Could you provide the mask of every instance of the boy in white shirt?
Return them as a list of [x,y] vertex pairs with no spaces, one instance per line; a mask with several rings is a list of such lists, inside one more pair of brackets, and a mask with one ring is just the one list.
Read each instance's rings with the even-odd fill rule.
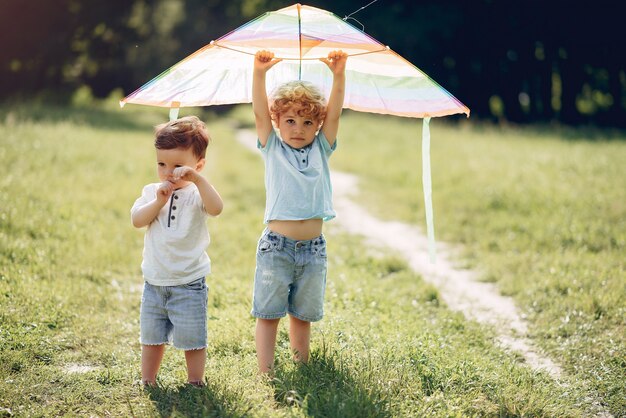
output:
[[200,173],[205,164],[206,149],[210,139],[204,123],[194,116],[188,116],[156,127],[155,142],[158,175],[161,183],[147,184],[131,209],[132,224],[138,228],[147,226],[144,242],[142,269],[145,282],[142,299],[140,319],[142,352],[142,384],[154,385],[167,342],[185,351],[189,384],[203,387],[206,356],[207,332],[207,288],[204,277],[211,272],[211,263],[206,251],[210,241],[206,221],[207,217],[220,215],[224,204],[217,191]]

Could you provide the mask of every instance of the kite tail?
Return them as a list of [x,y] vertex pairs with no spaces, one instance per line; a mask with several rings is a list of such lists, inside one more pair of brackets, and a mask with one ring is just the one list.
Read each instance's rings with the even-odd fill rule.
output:
[[430,160],[430,128],[429,130],[430,117],[425,117],[423,120],[422,143],[422,165],[423,171],[422,175],[427,229],[429,255],[431,263],[434,264],[436,260],[436,254],[433,217],[432,194],[431,169]]

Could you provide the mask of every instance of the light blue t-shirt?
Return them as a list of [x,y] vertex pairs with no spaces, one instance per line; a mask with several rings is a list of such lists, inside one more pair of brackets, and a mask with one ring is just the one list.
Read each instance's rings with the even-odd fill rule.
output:
[[323,133],[319,132],[311,144],[301,149],[295,149],[286,144],[277,136],[276,132],[272,129],[264,148],[258,140],[257,147],[261,150],[265,163],[266,206],[264,223],[274,220],[300,220],[320,218],[326,221],[336,216],[332,206],[332,190],[328,159],[336,148],[337,140],[331,147]]

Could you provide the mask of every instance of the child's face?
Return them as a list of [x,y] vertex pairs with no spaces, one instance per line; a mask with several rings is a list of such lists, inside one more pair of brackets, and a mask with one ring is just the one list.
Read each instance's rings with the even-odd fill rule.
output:
[[319,121],[318,121],[306,116],[299,116],[297,112],[301,108],[298,106],[294,106],[279,116],[278,123],[278,127],[282,140],[293,148],[299,149],[305,147],[313,142],[316,133],[319,127]]
[[175,188],[179,189],[186,186],[191,182],[182,180],[174,181],[172,172],[178,167],[186,166],[198,171],[202,168],[203,159],[198,159],[193,153],[192,148],[186,149],[177,148],[173,149],[156,149],[158,177],[162,182],[169,181],[174,184]]

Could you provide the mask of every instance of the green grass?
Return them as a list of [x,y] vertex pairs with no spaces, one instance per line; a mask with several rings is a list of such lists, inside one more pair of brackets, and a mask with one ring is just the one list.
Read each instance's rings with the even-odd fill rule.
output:
[[[249,315],[256,240],[261,232],[264,200],[262,159],[237,145],[228,121],[205,114],[214,141],[209,148],[206,174],[223,196],[226,210],[219,218],[209,220],[213,273],[209,279],[209,338],[206,389],[186,388],[183,353],[167,350],[157,388],[145,390],[134,383],[139,379],[138,315],[142,282],[140,268],[143,232],[130,226],[129,209],[144,184],[156,180],[151,125],[162,122],[168,112],[131,108],[52,109],[2,108],[0,151],[0,300],[0,416],[187,416],[278,417],[321,416],[350,417],[433,416],[579,417],[589,415],[588,391],[575,381],[580,375],[590,379],[617,417],[626,411],[619,403],[618,360],[624,358],[623,332],[619,334],[619,309],[623,313],[623,299],[609,307],[606,298],[620,296],[607,273],[623,267],[619,258],[605,264],[607,285],[592,287],[603,311],[599,318],[570,314],[569,335],[552,335],[554,322],[584,301],[576,286],[566,281],[559,259],[542,260],[534,246],[532,272],[550,264],[559,274],[518,276],[513,265],[524,266],[524,259],[499,261],[514,253],[512,248],[491,249],[475,236],[517,249],[521,258],[527,249],[492,231],[505,227],[507,211],[511,222],[519,222],[517,211],[506,206],[492,224],[478,201],[488,192],[510,205],[523,198],[500,182],[518,176],[512,168],[508,177],[493,174],[507,154],[519,159],[527,140],[516,132],[481,134],[470,130],[444,129],[433,123],[436,232],[447,240],[466,244],[469,263],[491,271],[500,288],[516,297],[529,314],[536,340],[564,360],[574,379],[563,386],[497,347],[494,330],[478,325],[447,309],[436,291],[393,254],[375,254],[356,238],[328,228],[330,263],[325,319],[313,327],[311,363],[300,367],[289,360],[287,329],[282,324],[278,338],[276,379],[269,380],[257,377],[253,335],[254,321]],[[418,144],[416,125],[393,119],[365,119],[350,113],[343,122],[340,149],[333,158],[334,167],[362,175],[363,199],[380,215],[422,224],[417,172],[419,152],[407,152],[410,143]],[[605,157],[618,159],[624,143],[547,140],[544,156],[558,155],[573,146],[585,146],[581,153],[591,156],[596,148],[614,147]],[[607,213],[597,214],[597,231],[611,234],[623,251],[623,198],[613,209],[616,223],[602,230]],[[464,171],[473,164],[481,168],[484,185]],[[569,267],[592,270],[581,262],[587,253],[582,250]],[[568,283],[574,292],[547,292],[558,284]],[[479,192],[454,195],[463,185]],[[613,333],[613,345],[597,328]],[[349,137],[358,123],[362,137]],[[611,259],[603,246],[596,256]],[[490,152],[499,165],[486,164]],[[582,273],[579,285],[592,286]],[[381,142],[376,132],[385,132],[389,139]],[[390,208],[378,206],[385,201],[396,203]]]
[[[566,371],[578,379],[589,380],[616,416],[626,415],[626,338],[626,163],[626,137],[602,132],[546,129],[510,129],[482,128],[469,125],[449,126],[441,119],[431,121],[433,193],[436,233],[442,240],[463,244],[466,264],[484,272],[483,280],[496,282],[502,293],[513,296],[530,320],[533,338],[565,366]],[[351,113],[342,124],[342,151],[334,160],[335,168],[358,174],[362,179],[361,201],[379,216],[424,225],[423,201],[421,194],[421,123],[411,120],[365,116]],[[368,135],[357,135],[365,124]]]

